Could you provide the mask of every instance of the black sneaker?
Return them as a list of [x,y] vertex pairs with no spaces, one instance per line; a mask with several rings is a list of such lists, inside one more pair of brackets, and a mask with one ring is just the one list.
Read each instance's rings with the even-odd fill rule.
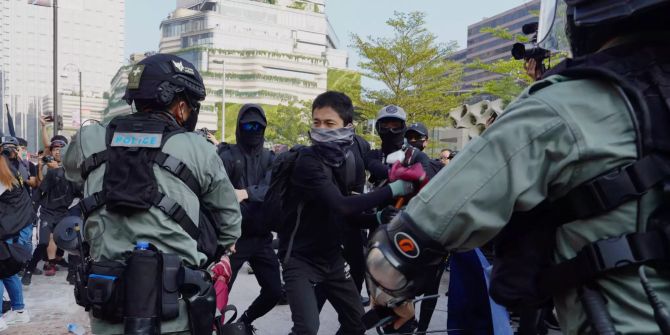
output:
[[35,268],[32,272],[33,275],[43,275],[43,271],[38,268]]
[[67,278],[66,276],[66,281],[71,285],[75,285],[76,278],[75,273],[74,271],[68,271]]
[[289,305],[286,292],[284,288],[282,286],[280,298],[278,302],[277,301],[277,305]]
[[24,274],[24,275],[21,280],[22,284],[25,286],[29,286],[31,283],[32,272],[28,271],[27,270]]

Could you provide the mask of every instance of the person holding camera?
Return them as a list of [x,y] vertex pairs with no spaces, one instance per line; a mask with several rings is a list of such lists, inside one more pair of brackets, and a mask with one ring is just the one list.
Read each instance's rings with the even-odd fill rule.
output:
[[[44,178],[33,194],[33,199],[35,206],[39,206],[40,211],[39,214],[40,219],[38,244],[29,263],[26,268],[22,281],[23,285],[27,286],[31,284],[31,279],[37,264],[47,253],[47,248],[51,240],[51,235],[57,223],[68,215],[68,208],[78,193],[78,186],[69,181],[65,177],[64,170],[61,164],[61,150],[66,144],[64,140],[57,139],[52,141],[48,151],[53,155],[46,155],[42,158],[41,162],[46,169]],[[57,253],[53,255],[48,255],[48,261],[45,267],[45,276],[54,276],[57,269],[55,264],[64,262],[62,256]]]

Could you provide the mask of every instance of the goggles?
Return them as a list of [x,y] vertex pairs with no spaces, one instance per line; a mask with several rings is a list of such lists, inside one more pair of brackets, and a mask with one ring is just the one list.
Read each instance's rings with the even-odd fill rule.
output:
[[259,132],[263,130],[264,128],[260,123],[254,122],[250,122],[246,123],[242,123],[241,125],[241,129],[246,132]]

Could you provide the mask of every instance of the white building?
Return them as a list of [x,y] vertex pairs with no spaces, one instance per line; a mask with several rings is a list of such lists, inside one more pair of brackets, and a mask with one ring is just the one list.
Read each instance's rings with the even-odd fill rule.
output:
[[[203,75],[208,92],[199,119],[199,126],[217,130],[217,115],[214,110],[214,105],[222,100],[222,91],[225,84],[225,103],[258,103],[276,105],[293,100],[310,100],[327,89],[327,74],[329,68],[347,69],[348,53],[339,48],[339,41],[325,14],[325,0],[300,1],[272,0],[177,0],[177,8],[161,25],[160,52],[176,54],[192,62]],[[221,76],[225,69],[225,83]]]
[[[42,103],[53,95],[52,58],[53,8],[28,4],[27,0],[1,0],[0,5],[0,70],[4,79],[0,89],[0,99],[9,104],[17,127],[17,135],[28,139],[31,144],[31,150],[36,150],[32,145],[37,139],[38,128],[37,113],[50,113],[52,104],[48,103],[49,109]],[[66,96],[79,93],[78,69],[82,73],[83,111],[98,109],[104,93],[108,90],[110,81],[123,62],[124,43],[125,0],[58,0],[58,51],[59,91]],[[0,130],[7,131],[6,113],[2,113]],[[72,119],[73,115],[65,115],[65,119]],[[79,98],[76,96],[77,108],[77,118]],[[69,113],[69,108],[62,112]]]

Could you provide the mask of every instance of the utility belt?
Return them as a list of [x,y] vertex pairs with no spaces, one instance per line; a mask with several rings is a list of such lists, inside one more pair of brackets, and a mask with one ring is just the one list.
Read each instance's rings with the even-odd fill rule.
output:
[[111,323],[124,323],[124,334],[148,335],[161,334],[160,322],[179,318],[179,300],[183,299],[187,305],[191,335],[212,334],[216,305],[216,297],[211,278],[207,271],[191,269],[183,265],[178,255],[162,253],[151,245],[149,249],[137,249],[126,253],[126,264],[114,261],[90,262],[81,266],[78,270],[75,288],[75,296],[77,304],[84,307],[95,317]]

